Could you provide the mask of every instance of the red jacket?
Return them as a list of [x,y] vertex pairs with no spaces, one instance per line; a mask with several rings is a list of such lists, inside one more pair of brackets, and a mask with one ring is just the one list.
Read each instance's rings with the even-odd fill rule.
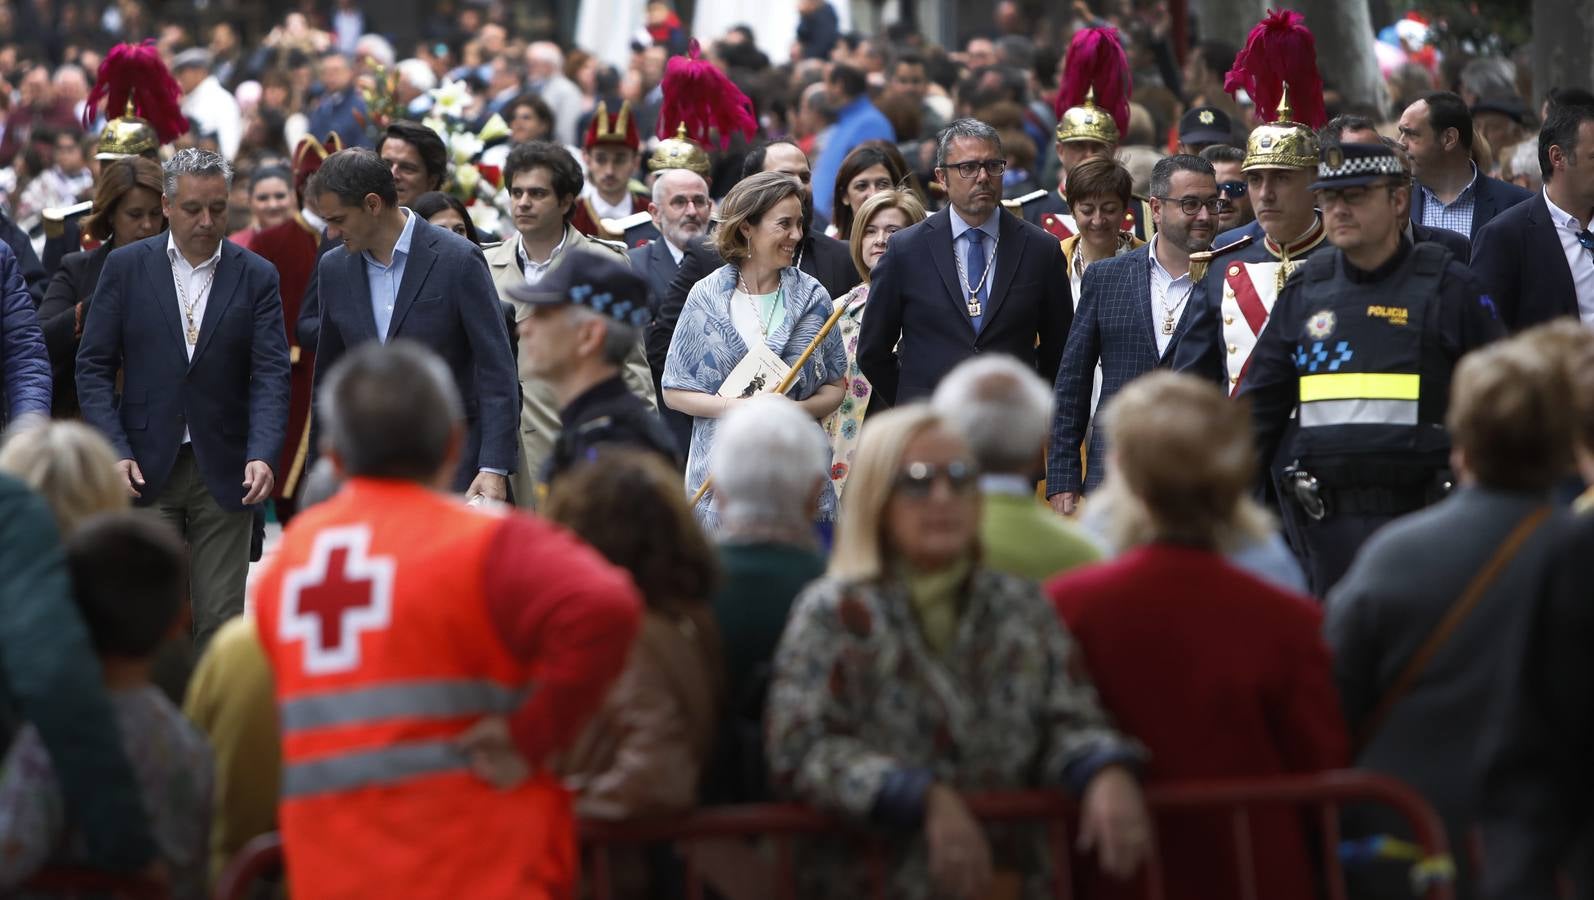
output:
[[[1122,730],[1143,742],[1150,752],[1146,783],[1314,772],[1348,765],[1348,739],[1333,680],[1330,655],[1320,635],[1321,613],[1309,600],[1284,592],[1231,567],[1217,553],[1171,545],[1153,545],[1128,552],[1114,561],[1069,572],[1050,581],[1046,587],[1069,632],[1078,642],[1104,705]],[[1158,840],[1169,898],[1231,898],[1239,895],[1230,820],[1223,815],[1159,820]],[[1312,874],[1300,816],[1286,812],[1251,816],[1260,897],[1312,897]],[[1085,894],[1090,897],[1145,897],[1143,886],[1111,884],[1099,878]]]

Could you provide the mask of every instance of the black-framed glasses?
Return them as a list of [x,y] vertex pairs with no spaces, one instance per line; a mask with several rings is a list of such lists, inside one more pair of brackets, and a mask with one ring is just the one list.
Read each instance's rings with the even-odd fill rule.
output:
[[990,159],[988,160],[974,160],[953,164],[947,164],[940,167],[944,170],[955,170],[965,180],[974,179],[983,168],[986,174],[992,178],[1000,177],[1006,170],[1008,163],[1006,159]]
[[1217,188],[1221,196],[1225,196],[1232,199],[1236,199],[1246,196],[1248,189],[1247,183],[1242,180],[1234,180],[1217,183]]
[[1204,207],[1210,213],[1216,215],[1229,211],[1234,207],[1231,200],[1221,197],[1217,197],[1204,199],[1186,196],[1178,198],[1168,197],[1155,197],[1163,202],[1175,203],[1184,214],[1194,216]]
[[934,465],[921,462],[909,463],[897,476],[894,483],[896,492],[903,496],[915,499],[927,498],[932,493],[935,482],[944,480],[954,494],[963,494],[971,491],[976,482],[977,474],[972,466],[959,460],[945,465]]

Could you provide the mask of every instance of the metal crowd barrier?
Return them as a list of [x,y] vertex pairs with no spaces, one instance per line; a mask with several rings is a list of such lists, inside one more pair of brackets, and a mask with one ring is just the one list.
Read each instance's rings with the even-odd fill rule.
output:
[[[1452,900],[1454,893],[1448,877],[1449,850],[1443,826],[1432,808],[1413,790],[1392,778],[1362,771],[1346,770],[1303,776],[1205,781],[1158,785],[1147,790],[1152,815],[1179,813],[1226,814],[1233,833],[1241,900],[1260,900],[1253,850],[1251,815],[1257,810],[1283,807],[1315,812],[1324,872],[1325,896],[1332,900],[1347,900],[1338,811],[1347,804],[1374,804],[1390,808],[1404,819],[1412,834],[1410,860],[1417,871],[1430,873],[1417,896],[1432,900]],[[774,841],[776,897],[796,898],[793,841],[802,837],[848,831],[846,823],[797,803],[705,808],[680,818],[622,823],[584,821],[580,824],[582,849],[589,862],[586,887],[592,900],[611,900],[610,860],[613,849],[667,843],[683,848],[699,842],[732,838],[762,837]],[[970,809],[982,822],[1044,824],[1055,873],[1053,896],[1059,900],[1073,898],[1071,825],[1078,811],[1069,797],[1054,790],[967,794]],[[282,865],[282,846],[274,833],[252,840],[225,871],[213,896],[218,900],[244,900],[256,880]],[[859,847],[868,856],[875,897],[886,897],[886,872],[879,837],[860,836]],[[1148,900],[1165,897],[1162,863],[1155,855],[1148,861],[1144,882]],[[685,895],[694,900],[704,897],[705,884],[689,853],[683,853]]]

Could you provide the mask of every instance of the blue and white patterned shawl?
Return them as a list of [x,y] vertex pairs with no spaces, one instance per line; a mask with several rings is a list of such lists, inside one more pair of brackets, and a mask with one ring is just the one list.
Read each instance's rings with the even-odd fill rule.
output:
[[[737,269],[727,264],[699,281],[688,295],[675,329],[661,380],[662,388],[714,394],[746,354],[748,349],[731,321],[730,299],[736,287]],[[794,363],[823,326],[834,308],[827,292],[817,280],[792,266],[781,270],[780,283],[785,305],[783,321],[767,339],[768,347],[789,365]],[[810,398],[823,385],[841,379],[847,371],[846,355],[839,331],[833,328],[805,365],[788,396],[798,400]],[[709,457],[718,419],[695,417],[687,465],[686,490],[689,497],[707,477]],[[707,529],[717,528],[718,516],[712,507],[712,492],[693,512]],[[827,480],[821,501],[820,518],[825,522],[834,519],[836,499]]]

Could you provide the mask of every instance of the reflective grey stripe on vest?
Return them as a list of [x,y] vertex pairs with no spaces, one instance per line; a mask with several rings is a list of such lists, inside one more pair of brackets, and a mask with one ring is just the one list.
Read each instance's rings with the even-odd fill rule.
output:
[[498,683],[484,680],[459,679],[404,682],[296,697],[280,704],[282,730],[287,733],[325,727],[372,723],[403,718],[443,718],[474,715],[507,714],[519,706],[525,694]]
[[1419,413],[1418,400],[1342,399],[1313,401],[1301,404],[1299,421],[1302,428],[1348,425],[1397,425],[1416,426]]
[[451,739],[400,744],[374,750],[343,754],[328,758],[285,765],[283,771],[282,797],[297,798],[318,794],[347,791],[365,787],[392,785],[414,777],[468,771],[468,763],[463,752],[456,748]]

